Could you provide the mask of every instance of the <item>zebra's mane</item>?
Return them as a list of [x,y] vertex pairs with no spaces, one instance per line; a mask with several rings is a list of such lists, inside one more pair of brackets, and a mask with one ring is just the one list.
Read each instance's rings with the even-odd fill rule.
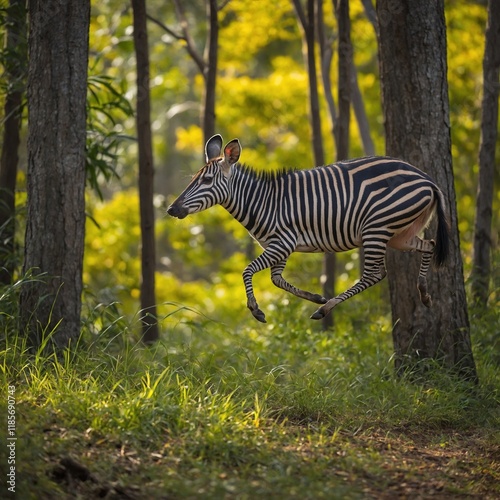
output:
[[289,167],[281,168],[273,170],[258,170],[246,164],[242,163],[238,163],[234,165],[237,170],[246,176],[250,177],[255,180],[260,180],[269,181],[278,179],[283,177],[291,173],[299,171],[304,169],[293,167]]

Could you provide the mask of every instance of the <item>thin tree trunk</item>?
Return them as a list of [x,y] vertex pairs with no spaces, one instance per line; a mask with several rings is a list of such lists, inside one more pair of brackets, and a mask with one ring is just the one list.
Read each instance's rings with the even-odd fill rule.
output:
[[39,347],[51,335],[52,344],[59,348],[67,347],[79,337],[80,323],[85,217],[85,176],[86,108],[89,25],[90,19],[90,0],[58,0],[57,9],[50,11],[50,22],[47,21],[47,3],[41,0],[29,0],[29,7],[28,124],[27,220],[25,251],[24,273],[32,272],[34,278],[23,283],[20,298],[20,330],[26,333],[32,346]]
[[[339,113],[336,132],[337,156],[337,161],[349,159],[350,110],[353,94],[357,98],[354,108],[364,146],[373,148],[373,144],[369,135],[368,124],[361,95],[357,81],[357,76],[353,58],[353,49],[350,36],[350,25],[349,0],[339,0],[335,5],[339,34],[338,57],[338,93]],[[364,262],[364,253],[362,247],[359,252],[360,275],[362,273]]]
[[[426,365],[420,361],[431,358],[454,370],[466,379],[477,380],[470,342],[470,334],[460,249],[451,155],[451,144],[448,99],[446,48],[446,32],[443,0],[401,1],[395,10],[391,0],[380,0],[376,3],[379,22],[379,58],[385,120],[387,154],[405,159],[428,173],[442,190],[445,196],[450,220],[450,254],[446,267],[429,272],[429,290],[433,297],[433,306],[429,310],[421,304],[416,287],[420,259],[412,253],[389,252],[387,257],[393,322],[393,334],[396,368],[399,373],[407,369],[416,370]],[[435,238],[435,223],[424,235],[428,238]]]
[[479,153],[479,177],[476,201],[476,208],[474,240],[474,253],[472,279],[472,291],[475,301],[484,308],[488,300],[491,269],[491,259],[492,237],[491,230],[493,205],[495,168],[495,149],[497,144],[498,130],[498,116],[500,84],[499,80],[500,64],[500,2],[496,0],[489,0],[488,9],[488,24],[485,37],[486,41],[483,63],[483,90],[481,128],[481,137]]
[[370,132],[369,124],[362,95],[359,86],[357,74],[357,70],[352,57],[351,58],[351,68],[350,72],[351,86],[351,102],[355,115],[365,155],[370,156],[375,155],[375,147]]
[[142,273],[141,292],[141,304],[142,338],[145,343],[152,343],[159,338],[155,290],[155,270],[156,266],[155,243],[155,223],[153,199],[154,191],[154,172],[150,118],[149,55],[145,0],[132,0],[134,31],[134,42],[136,55],[137,75],[137,99],[136,122],[138,137],[139,161],[139,192],[141,236],[141,269]]
[[[309,82],[309,104],[310,120],[312,132],[312,146],[315,164],[318,165],[324,165],[324,154],[321,127],[321,122],[315,54],[315,40],[316,36],[315,31],[315,6],[316,0],[307,0],[307,17],[304,11],[300,0],[293,0],[294,5],[298,19],[303,31],[304,49]],[[334,270],[335,262],[334,257],[329,254],[325,254],[323,266],[323,292],[326,297],[330,297],[334,289]],[[325,331],[333,326],[333,315],[331,314],[323,318],[322,323],[322,327]]]
[[[378,37],[378,29],[379,31],[377,13],[375,8],[373,4],[373,0],[361,0],[366,14],[367,18],[372,25]],[[393,3],[393,8],[398,8],[398,5]]]
[[304,49],[309,85],[309,104],[310,120],[312,133],[311,137],[314,159],[316,165],[324,165],[324,155],[321,130],[321,121],[319,100],[315,53],[315,0],[307,0],[307,18],[302,7],[300,0],[293,0],[298,19],[303,29]]
[[349,0],[339,0],[336,14],[337,14],[339,34],[338,57],[339,78],[338,87],[338,101],[339,115],[336,132],[337,140],[337,161],[348,159],[349,153],[349,128],[350,122],[351,82],[352,58],[352,46],[350,36]]
[[[316,29],[320,50],[320,64],[323,89],[329,112],[331,125],[331,132],[337,150],[338,150],[337,139],[335,132],[337,127],[338,118],[332,89],[330,73],[333,54],[333,40],[327,41],[325,30],[323,10],[323,0],[316,0]],[[322,274],[323,284],[323,296],[328,298],[335,297],[335,291],[336,255],[332,252],[330,253],[325,253],[323,260],[323,270]],[[331,314],[322,319],[322,328],[326,330],[333,327],[335,317]]]
[[6,47],[10,53],[5,65],[5,76],[8,88],[5,99],[4,110],[4,127],[2,141],[2,149],[0,163],[0,285],[11,283],[14,273],[16,263],[15,254],[15,191],[18,166],[18,150],[20,142],[20,132],[22,116],[22,100],[24,92],[24,79],[27,63],[26,22],[26,8],[24,0],[10,0],[10,4],[7,10],[6,37]]
[[216,90],[216,81],[218,58],[218,36],[219,26],[218,21],[217,0],[206,0],[208,28],[204,59],[207,63],[204,70],[205,86],[204,105],[202,110],[203,114],[202,122],[204,137],[204,145],[215,133],[216,116],[215,112]]
[[335,133],[338,117],[332,88],[331,77],[331,67],[334,50],[333,49],[334,37],[328,40],[325,32],[325,28],[323,10],[323,0],[316,0],[316,18],[317,34],[320,50],[320,65],[323,89],[329,112],[331,124],[331,130],[334,141],[336,143]]

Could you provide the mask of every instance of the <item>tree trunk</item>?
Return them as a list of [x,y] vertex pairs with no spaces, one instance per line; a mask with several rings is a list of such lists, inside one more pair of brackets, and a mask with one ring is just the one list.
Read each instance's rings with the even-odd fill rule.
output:
[[138,137],[139,163],[139,192],[141,236],[141,266],[142,271],[141,294],[141,308],[142,338],[145,343],[151,343],[159,339],[155,290],[155,270],[156,266],[155,243],[155,223],[153,199],[154,189],[154,171],[152,145],[150,115],[149,64],[149,55],[146,11],[145,0],[132,0],[133,11],[134,41],[136,55],[137,77],[137,99],[136,122]]
[[[334,125],[334,136],[337,156],[336,160],[339,161],[347,159],[349,155],[349,134],[351,90],[351,71],[353,66],[352,53],[352,46],[350,36],[349,0],[341,0],[335,4],[338,27],[338,117]],[[325,290],[331,293],[330,297],[334,295],[335,254],[325,254],[325,269],[331,272],[324,272],[327,279],[325,283]],[[324,325],[333,326],[333,319],[327,321],[330,316],[333,318],[332,313],[323,319]],[[331,281],[331,291],[326,288],[326,285]]]
[[483,62],[483,90],[481,128],[481,137],[479,153],[479,176],[476,206],[474,241],[474,253],[472,279],[472,291],[475,301],[484,308],[488,302],[490,276],[492,239],[491,229],[494,191],[495,163],[495,151],[498,133],[498,125],[500,54],[500,2],[496,0],[489,0],[485,50]]
[[337,6],[337,15],[339,36],[338,53],[338,67],[339,71],[338,92],[338,102],[339,114],[336,133],[337,155],[337,161],[348,159],[349,153],[349,132],[351,92],[352,46],[350,36],[349,0],[339,0]]
[[20,131],[22,116],[22,100],[24,92],[24,80],[27,62],[26,23],[26,8],[24,0],[11,0],[6,14],[7,22],[6,48],[9,52],[5,65],[5,74],[7,85],[7,90],[4,107],[4,125],[0,166],[0,285],[11,283],[16,265],[15,250],[15,191],[18,163],[18,151],[20,140]]
[[360,136],[362,142],[365,155],[370,156],[375,155],[375,147],[370,132],[369,124],[362,95],[359,86],[356,67],[352,58],[351,59],[351,68],[350,72],[351,84],[351,101],[358,125]]
[[[330,117],[331,125],[331,132],[338,151],[336,132],[338,119],[331,82],[331,66],[333,55],[333,38],[329,42],[326,36],[323,11],[323,0],[316,0],[316,29],[320,50],[320,65],[323,89]],[[323,270],[322,274],[323,288],[323,296],[328,298],[335,297],[336,254],[332,253],[325,253],[323,260]],[[335,317],[331,314],[323,318],[322,323],[323,331],[333,327]]]
[[321,122],[316,66],[315,53],[315,0],[307,0],[307,18],[302,6],[300,0],[293,0],[298,20],[303,32],[303,44],[309,83],[309,105],[310,121],[312,134],[311,136],[314,159],[316,165],[324,165],[324,155],[321,128]]
[[51,334],[51,343],[56,347],[66,347],[80,335],[80,323],[85,217],[85,168],[87,75],[90,0],[58,0],[57,8],[43,0],[29,0],[29,8],[28,120],[27,225],[26,229],[24,273],[31,272],[34,277],[23,284],[20,299],[20,327],[27,335],[32,346],[39,347]]
[[204,141],[203,146],[215,133],[215,124],[216,116],[215,111],[217,66],[218,56],[218,29],[219,31],[218,19],[217,0],[206,0],[208,28],[204,59],[207,63],[204,70],[205,88],[204,105],[202,111],[203,115],[202,122],[204,137]]
[[320,50],[320,65],[323,89],[330,117],[331,125],[331,131],[335,144],[336,142],[335,132],[338,118],[333,92],[331,80],[331,68],[334,50],[334,36],[327,39],[324,21],[323,6],[323,0],[316,0],[316,29]]
[[[443,0],[400,1],[396,7],[391,0],[378,0],[377,5],[379,24],[379,56],[386,135],[386,154],[405,159],[428,173],[444,191],[450,220],[450,254],[446,267],[430,272],[429,287],[434,303],[431,309],[425,308],[420,302],[416,287],[420,259],[414,254],[389,252],[387,258],[394,329],[393,334],[396,370],[400,373],[408,369],[415,370],[424,366],[419,361],[431,358],[453,369],[465,378],[477,380],[470,342],[470,333],[461,259],[451,156],[451,145],[448,100],[446,49],[446,34]],[[426,231],[426,238],[435,238],[435,225],[431,224],[431,229]]]
[[[315,23],[323,17],[315,15],[315,6],[316,0],[307,0],[307,18],[302,6],[300,0],[293,0],[294,5],[298,19],[303,31],[304,49],[309,82],[309,105],[310,121],[312,132],[312,144],[314,159],[316,165],[325,165],[321,128],[321,122],[317,76],[315,52]],[[332,297],[334,289],[334,279],[335,257],[331,254],[325,254],[323,265],[323,294],[327,297]],[[322,327],[325,331],[333,326],[333,315],[331,314],[324,317],[322,321]],[[319,4],[317,9],[322,8]],[[318,0],[319,3],[323,0]]]

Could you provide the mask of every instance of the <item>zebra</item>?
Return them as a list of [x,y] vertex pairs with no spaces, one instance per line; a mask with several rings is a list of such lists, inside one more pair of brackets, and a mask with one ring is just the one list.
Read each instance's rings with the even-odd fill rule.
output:
[[[312,314],[311,319],[322,319],[337,305],[381,281],[386,276],[385,257],[387,247],[422,253],[417,286],[423,306],[431,307],[432,301],[427,289],[426,275],[433,259],[437,268],[445,263],[449,250],[449,230],[443,193],[426,173],[401,160],[389,157],[371,156],[303,170],[285,169],[275,172],[261,172],[239,162],[242,147],[238,139],[233,139],[222,148],[223,138],[217,134],[208,140],[205,146],[206,164],[197,172],[184,190],[167,209],[168,215],[181,219],[219,204],[244,226],[264,251],[244,269],[243,276],[248,308],[258,321],[265,323],[266,319],[255,298],[252,283],[253,274],[270,267],[272,281],[274,285],[301,298],[322,305]],[[361,279],[347,290],[331,299],[298,288],[286,281],[282,275],[289,257],[293,252],[341,252],[360,247],[364,248],[364,264]],[[437,213],[437,241],[421,239],[418,235],[429,223],[434,213]]]

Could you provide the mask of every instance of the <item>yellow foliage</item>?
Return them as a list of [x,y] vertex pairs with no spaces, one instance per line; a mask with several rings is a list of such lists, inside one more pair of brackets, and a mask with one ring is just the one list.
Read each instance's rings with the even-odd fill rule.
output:
[[[92,220],[88,220],[86,226],[84,265],[84,283],[96,291],[110,290],[117,287],[121,289],[125,297],[129,294],[132,298],[136,298],[140,274],[139,249],[140,237],[138,196],[135,189],[116,193],[109,202],[97,202],[90,209]],[[92,204],[89,200],[88,205]]]
[[201,158],[202,156],[202,149],[201,147],[203,139],[203,134],[201,128],[197,125],[192,125],[187,128],[182,128],[180,127],[176,129],[176,148],[180,151],[184,151],[190,153],[190,154],[194,152]]
[[245,0],[232,0],[221,12],[222,16],[219,43],[220,59],[219,68],[223,71],[234,74],[236,72],[246,72],[248,64],[260,50],[269,45],[270,41],[281,40],[289,40],[296,36],[297,30],[292,4],[289,0],[274,0],[271,6],[267,0],[254,0],[250,2]]

